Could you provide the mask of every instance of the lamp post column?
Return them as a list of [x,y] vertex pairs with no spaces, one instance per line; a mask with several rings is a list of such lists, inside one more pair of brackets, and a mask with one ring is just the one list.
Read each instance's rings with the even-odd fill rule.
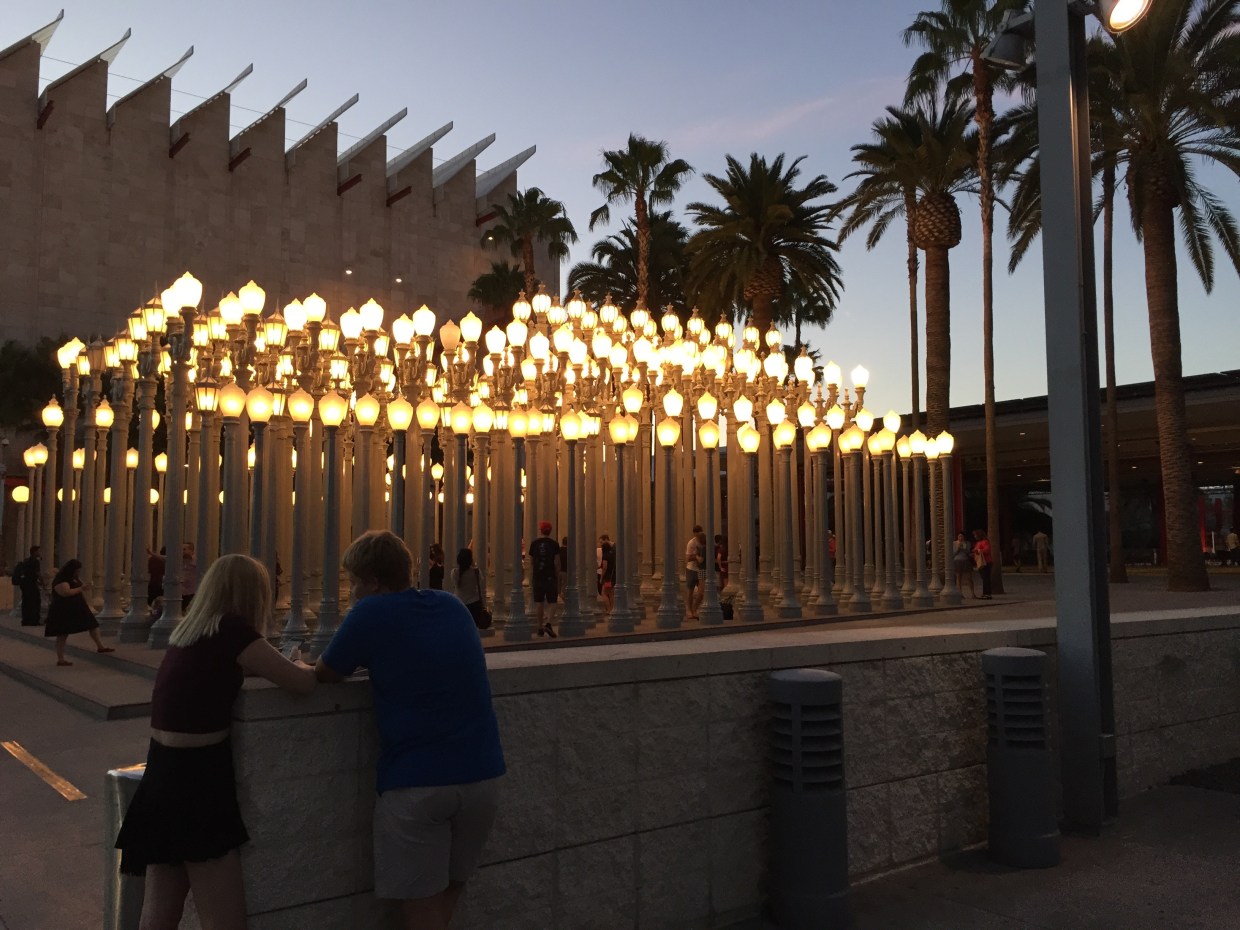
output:
[[150,495],[152,483],[153,420],[155,393],[155,385],[151,376],[155,363],[153,350],[142,352],[139,361],[139,376],[135,391],[138,414],[138,462],[136,467],[132,505],[131,560],[129,568],[130,596],[129,611],[121,621],[119,640],[128,643],[145,641],[149,622],[147,616],[147,585],[149,578],[148,551],[151,539],[150,522]]
[[245,458],[248,450],[242,434],[242,424],[239,416],[224,416],[223,421],[223,508],[221,534],[221,547],[224,554],[240,553],[246,551]]
[[292,552],[290,580],[290,604],[282,640],[286,644],[292,641],[304,640],[309,633],[304,616],[306,580],[305,575],[307,540],[309,532],[309,514],[312,508],[310,500],[309,439],[309,421],[293,420],[293,432],[299,467],[294,472],[296,504],[293,508],[294,527],[292,538]]
[[[595,544],[600,534],[598,497],[601,486],[601,432],[593,433],[586,440],[585,460],[586,476],[584,495],[584,504],[585,530],[582,541],[584,553],[590,556],[588,562],[583,562],[583,572],[587,571],[586,565],[597,565],[594,558]],[[598,601],[597,574],[592,572],[593,578],[587,576],[587,583],[594,581],[597,594],[587,597],[586,617],[590,628],[598,622],[602,612]],[[675,521],[674,514],[669,512],[666,517],[667,521],[674,529]]]
[[523,581],[523,565],[522,538],[524,520],[523,503],[520,484],[525,441],[523,437],[513,435],[513,533],[511,541],[512,548],[510,557],[513,561],[512,580],[509,595],[509,615],[504,631],[504,640],[509,641],[529,641],[533,633],[525,609]]
[[[467,485],[466,476],[468,431],[454,434],[455,456],[453,475],[453,499],[452,503],[453,523],[453,546],[458,550],[466,547],[469,542],[466,514],[466,493]],[[456,559],[456,551],[449,550],[446,554],[446,559],[450,562]]]
[[707,542],[703,584],[704,590],[700,614],[701,622],[705,625],[719,625],[723,623],[723,618],[713,557],[714,536],[716,531],[715,524],[715,497],[714,488],[716,471],[715,466],[716,450],[714,444],[705,446],[705,531]]
[[[484,604],[490,605],[490,600],[487,596],[490,555],[489,541],[490,535],[490,482],[487,477],[490,445],[488,432],[476,432],[474,447],[474,555],[480,581],[480,592]],[[482,632],[483,636],[494,635],[494,629]]]
[[663,447],[663,454],[662,509],[667,518],[663,522],[663,567],[661,583],[661,599],[657,614],[656,624],[659,629],[676,629],[681,627],[684,610],[679,598],[679,587],[677,583],[675,531],[675,521],[670,517],[674,512],[673,486],[674,452],[675,442]]
[[784,492],[781,496],[783,510],[781,522],[784,528],[781,534],[784,569],[781,575],[782,596],[778,609],[778,614],[781,619],[799,619],[802,614],[797,592],[793,567],[793,541],[794,523],[792,485],[793,481],[792,464],[792,447],[791,443],[778,451],[785,482]]
[[905,607],[916,606],[912,603],[916,593],[916,563],[918,548],[916,544],[916,526],[914,515],[916,505],[911,494],[911,472],[915,467],[916,459],[906,448],[901,457],[902,490],[904,527],[903,540],[903,583],[900,591]]
[[567,532],[569,545],[565,553],[567,582],[564,598],[564,608],[560,631],[566,636],[582,636],[585,631],[580,606],[577,560],[573,553],[574,546],[580,549],[578,542],[579,537],[577,495],[579,481],[576,440],[565,438],[567,453]]
[[204,505],[200,480],[203,469],[202,452],[202,415],[191,407],[191,412],[186,415],[186,419],[190,421],[187,427],[188,449],[186,463],[185,485],[187,492],[187,499],[184,505],[183,537],[187,540],[198,541],[198,527],[201,511]]
[[865,468],[864,453],[861,448],[855,448],[848,455],[849,514],[846,518],[850,536],[850,568],[852,589],[848,604],[850,612],[858,613],[871,611],[871,602],[864,579],[864,496],[865,490],[862,475]]
[[883,595],[883,610],[902,610],[903,602],[897,582],[898,562],[898,530],[896,485],[897,481],[897,461],[894,452],[882,453],[885,476],[884,490],[885,502],[885,543],[886,547],[885,570],[885,583]]
[[197,498],[198,514],[196,556],[200,576],[218,556],[219,544],[219,525],[221,505],[219,498],[220,482],[220,415],[214,410],[200,411],[201,425],[201,461],[199,471],[199,486]]
[[[163,509],[164,539],[166,550],[164,585],[164,610],[159,619],[151,626],[148,644],[153,648],[167,647],[169,635],[182,616],[182,546],[184,507],[183,502],[186,465],[186,441],[185,418],[188,384],[188,366],[179,345],[174,341],[173,346],[176,351],[173,358],[167,426],[168,446],[168,461],[165,483],[167,498]],[[169,315],[169,331],[173,340],[189,340],[189,331],[173,334],[174,316]]]
[[655,489],[651,469],[654,452],[650,410],[644,407],[639,414],[640,419],[638,465],[638,486],[641,503],[639,534],[640,541],[639,550],[641,562],[638,567],[639,585],[647,596],[653,593],[658,568],[653,517],[653,503],[652,496]]
[[431,440],[434,431],[428,430],[423,432],[422,439],[424,467],[419,470],[417,483],[421,497],[421,551],[419,555],[419,578],[418,587],[425,590],[429,588],[430,548],[431,542],[434,538],[434,514],[436,491],[434,480],[427,481],[430,474]]
[[940,514],[934,503],[940,500],[938,491],[939,475],[937,452],[933,457],[927,455],[926,459],[929,482],[929,499],[931,503],[930,512],[930,538],[928,593],[932,601],[942,589],[943,583],[941,575],[940,544],[941,535],[940,526]]
[[762,595],[767,595],[772,589],[773,584],[772,569],[772,560],[774,545],[772,532],[773,528],[774,505],[772,497],[774,486],[771,464],[772,430],[768,422],[763,428],[763,441],[756,454],[758,458],[758,532],[760,555],[758,564],[759,588]]
[[608,631],[614,633],[632,632],[634,624],[629,607],[629,588],[628,579],[630,552],[624,551],[628,538],[628,516],[625,511],[625,460],[623,443],[614,442],[612,447],[615,453],[615,474],[616,544],[614,548],[616,553],[616,585],[614,593],[614,606],[608,622]]
[[754,452],[744,451],[742,459],[745,476],[745,530],[743,542],[742,559],[744,566],[744,592],[743,603],[740,610],[740,617],[743,623],[756,623],[764,621],[764,613],[758,586],[757,551],[758,542],[753,515],[754,486],[758,479],[758,460],[755,448]]
[[132,380],[127,376],[114,382],[115,416],[112,427],[111,448],[111,519],[107,522],[106,565],[103,608],[99,617],[102,632],[112,635],[117,633],[124,614],[121,604],[125,522],[123,515],[131,508],[127,496],[127,471],[125,463],[134,392]]
[[812,455],[817,464],[818,476],[818,483],[814,498],[816,513],[818,548],[817,596],[813,606],[817,614],[823,616],[835,616],[838,612],[838,607],[832,594],[831,561],[827,543],[830,506],[828,502],[825,479],[827,472],[829,453],[826,448],[821,448]]
[[43,509],[41,532],[41,550],[43,557],[44,574],[50,579],[54,563],[53,559],[55,550],[55,510],[57,483],[56,478],[58,466],[57,458],[60,427],[50,425],[47,429],[48,437],[48,457],[42,489],[43,497],[40,505]]
[[805,528],[802,565],[802,584],[800,590],[802,603],[811,607],[817,604],[820,593],[821,576],[819,571],[820,551],[824,546],[821,540],[817,517],[818,511],[817,499],[821,494],[821,472],[817,465],[817,455],[805,444],[804,460],[802,473],[804,477],[803,505]]
[[[251,475],[250,515],[249,528],[249,555],[266,565],[267,561],[266,554],[263,550],[264,535],[263,522],[265,505],[266,461],[266,440],[267,422],[252,420],[252,425],[254,432],[254,465]],[[273,588],[276,581],[272,578]]]
[[95,529],[94,510],[97,470],[95,461],[97,429],[95,424],[98,401],[98,393],[93,382],[96,376],[92,375],[89,387],[84,393],[83,463],[80,494],[77,512],[77,518],[80,523],[77,552],[77,558],[84,563],[82,574],[83,580],[90,581],[93,575],[94,563],[94,537]]
[[75,369],[69,368],[64,379],[64,419],[63,430],[64,442],[62,468],[62,487],[59,543],[53,565],[60,565],[77,556],[77,530],[74,518],[75,508],[75,470],[73,466],[73,457],[76,441],[76,427],[78,415],[78,377]]
[[943,524],[943,572],[944,582],[938,598],[940,605],[953,606],[959,604],[962,598],[955,581],[955,574],[952,566],[955,516],[953,496],[952,455],[948,452],[941,453],[939,458],[942,468],[942,477],[944,509]]
[[[94,497],[89,506],[89,515],[92,522],[93,544],[89,563],[91,567],[89,579],[92,585],[89,601],[92,608],[97,611],[102,608],[105,583],[106,522],[105,505],[105,490],[107,483],[109,438],[107,428],[98,422],[98,413],[96,413],[95,484]],[[115,413],[111,412],[112,426],[115,422]]]
[[[393,466],[391,492],[391,529],[394,534],[404,539],[406,535],[406,480],[407,438],[405,429],[396,429],[393,436]],[[298,450],[299,470],[302,462],[302,451]]]
[[339,623],[340,523],[341,514],[340,499],[340,466],[337,453],[337,440],[338,426],[325,425],[324,496],[325,531],[323,541],[322,592],[318,615],[318,625],[311,640],[311,656],[317,658],[330,642]]
[[842,432],[838,429],[832,429],[832,495],[834,503],[836,547],[836,555],[832,570],[832,594],[840,606],[847,606],[852,593],[852,585],[850,568],[851,542],[848,506],[848,496],[845,490],[845,464],[839,445]]
[[353,490],[351,535],[354,539],[370,527],[370,520],[372,485],[371,467],[373,426],[361,424],[355,420],[356,437],[354,444],[354,461],[352,473],[352,486]]

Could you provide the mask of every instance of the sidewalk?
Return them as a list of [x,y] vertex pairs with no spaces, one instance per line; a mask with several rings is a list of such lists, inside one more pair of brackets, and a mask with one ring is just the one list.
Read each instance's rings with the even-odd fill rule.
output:
[[1062,864],[1054,869],[1019,871],[995,865],[981,849],[854,887],[853,896],[858,930],[1237,930],[1240,926],[1240,792],[1240,779],[1232,776],[1229,792],[1182,786],[1158,788],[1121,804],[1120,818],[1099,837],[1067,836],[1062,841]]

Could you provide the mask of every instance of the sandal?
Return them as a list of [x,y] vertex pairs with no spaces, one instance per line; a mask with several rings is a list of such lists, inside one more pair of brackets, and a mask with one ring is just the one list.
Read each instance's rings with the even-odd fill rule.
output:
[[73,666],[73,663],[67,660],[62,659],[57,661],[56,665],[59,667],[64,666]]
[[116,651],[116,649],[112,647],[101,647],[97,649],[97,653],[102,654],[108,653],[112,653]]

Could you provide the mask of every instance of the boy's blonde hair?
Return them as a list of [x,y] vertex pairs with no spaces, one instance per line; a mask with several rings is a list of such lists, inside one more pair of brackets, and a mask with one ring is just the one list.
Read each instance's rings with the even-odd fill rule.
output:
[[228,554],[220,557],[213,563],[202,578],[188,610],[169,637],[169,644],[175,646],[188,646],[200,639],[214,635],[218,630],[221,617],[231,614],[244,618],[261,634],[265,634],[270,621],[272,596],[269,576],[264,566],[248,556],[237,554]]
[[342,559],[343,567],[351,574],[364,581],[376,583],[382,588],[389,591],[404,591],[412,585],[412,556],[402,539],[388,530],[370,530],[355,539],[346,550]]

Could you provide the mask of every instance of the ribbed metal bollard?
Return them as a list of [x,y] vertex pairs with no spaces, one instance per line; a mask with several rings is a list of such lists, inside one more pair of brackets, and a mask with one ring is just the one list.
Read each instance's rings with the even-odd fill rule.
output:
[[108,771],[105,783],[105,817],[104,838],[105,860],[104,893],[104,930],[135,930],[139,927],[144,895],[144,878],[120,874],[121,853],[113,846],[128,807],[143,777],[145,763]]
[[1005,647],[988,650],[981,656],[986,685],[988,728],[989,853],[998,862],[1018,868],[1047,868],[1059,863],[1059,833],[1054,802],[1054,769],[1049,743],[1046,670],[1047,654],[1031,649]]
[[771,756],[772,760],[771,825],[771,916],[780,930],[843,930],[852,927],[847,856],[847,827],[842,720],[842,679],[835,673],[811,669],[775,671],[769,678],[769,695],[772,705]]

